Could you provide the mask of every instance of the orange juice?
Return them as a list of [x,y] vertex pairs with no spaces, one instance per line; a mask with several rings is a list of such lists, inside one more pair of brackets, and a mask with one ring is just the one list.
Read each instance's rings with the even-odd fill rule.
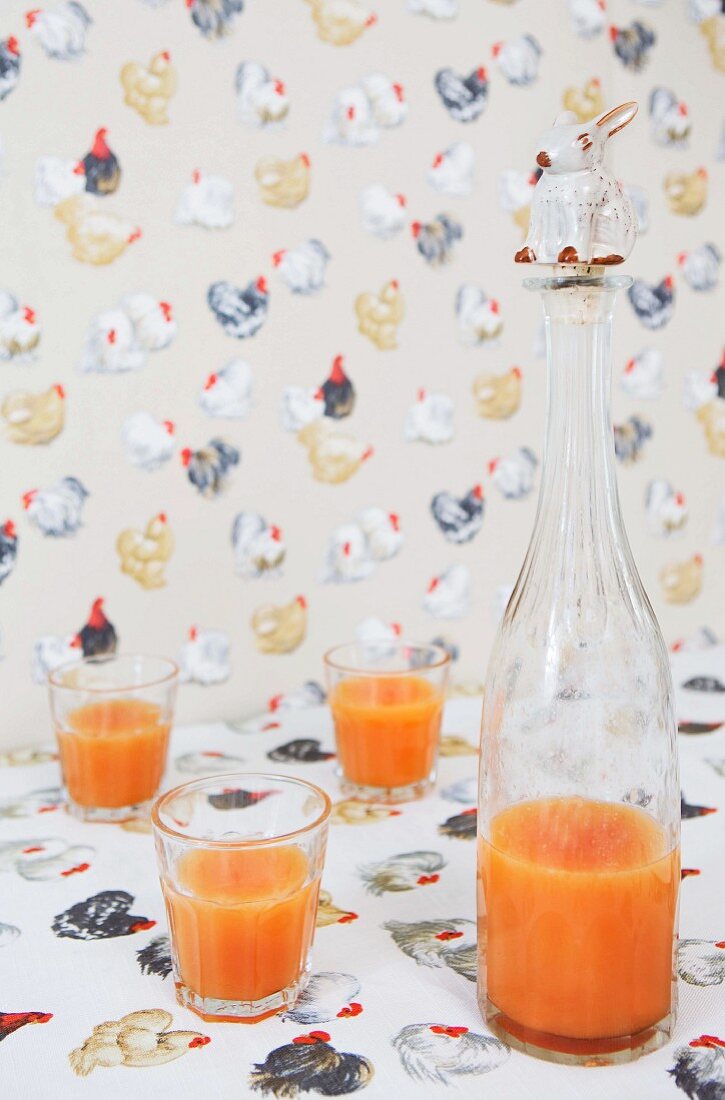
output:
[[351,677],[338,683],[332,695],[331,706],[334,720],[338,755],[345,778],[362,786],[390,788],[407,786],[427,778],[433,770],[440,734],[443,700],[442,692],[421,676],[412,675]]
[[643,811],[633,806],[574,798],[550,798],[516,804],[492,818],[489,841],[480,841],[479,886],[482,890],[487,922],[486,973],[487,995],[514,1036],[533,1042],[543,1034],[585,1040],[635,1035],[666,1017],[671,1007],[673,968],[673,938],[679,883],[679,849],[670,850],[664,830]]
[[230,1001],[258,1001],[293,984],[304,970],[314,931],[320,879],[306,883],[310,868],[305,853],[294,844],[279,847],[236,849],[192,849],[181,856],[176,871],[177,888],[163,883],[172,939],[183,984],[200,997]]
[[64,780],[71,799],[80,806],[110,809],[135,805],[151,799],[158,789],[165,764],[170,725],[162,720],[160,706],[132,698],[118,697],[89,703],[71,711],[66,720],[66,728],[57,730]]

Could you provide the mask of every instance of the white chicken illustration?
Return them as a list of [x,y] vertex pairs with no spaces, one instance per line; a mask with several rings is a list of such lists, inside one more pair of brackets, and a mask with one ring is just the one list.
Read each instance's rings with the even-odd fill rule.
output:
[[362,146],[376,143],[380,138],[381,130],[398,127],[404,120],[408,109],[402,86],[381,73],[374,73],[360,79],[359,84],[341,90],[335,97],[332,110],[323,133],[324,142],[352,146]]
[[432,578],[428,586],[422,602],[424,609],[436,619],[454,619],[464,617],[469,609],[471,597],[471,572],[466,565],[458,563],[449,567],[442,573]]
[[268,524],[262,515],[252,512],[240,512],[233,521],[231,539],[234,552],[235,571],[238,575],[246,578],[269,577],[279,576],[286,553],[286,546],[279,527]]
[[174,441],[175,425],[171,420],[158,421],[149,411],[141,410],[125,419],[121,428],[121,438],[124,454],[128,462],[140,469],[151,471],[158,469],[172,457],[175,445]]
[[89,495],[88,491],[80,480],[74,477],[64,477],[50,487],[43,489],[33,489],[23,495],[23,506],[27,513],[29,519],[45,536],[60,537],[73,536],[79,529],[82,522],[82,512],[84,504]]
[[16,838],[0,843],[0,872],[14,870],[27,881],[47,881],[84,873],[90,866],[90,859],[95,853],[95,849],[85,845],[69,845],[65,839],[54,837],[34,837],[30,838]]
[[53,207],[62,201],[85,191],[86,187],[85,173],[78,171],[78,161],[65,160],[52,156],[40,157],[36,163],[34,173],[34,190],[35,200],[39,205]]
[[30,306],[21,304],[11,292],[0,289],[0,361],[14,360],[23,361],[31,359],[41,337],[41,329],[34,310]]
[[176,210],[174,219],[177,225],[188,226],[196,225],[208,229],[217,229],[228,228],[234,221],[234,194],[232,182],[220,176],[208,174],[199,169],[192,171],[191,181],[183,188]]
[[401,231],[406,223],[406,200],[403,194],[390,192],[383,184],[372,184],[361,191],[359,195],[359,207],[364,230],[371,235],[383,240],[389,239]]
[[420,965],[432,968],[447,967],[472,982],[476,982],[477,966],[477,934],[475,921],[463,918],[427,920],[408,923],[392,920],[385,922],[382,927],[390,933],[397,947]]
[[358,1015],[362,1008],[356,1000],[361,988],[359,980],[353,975],[347,973],[330,971],[312,972],[303,991],[293,1007],[284,1012],[281,1018],[305,1025],[318,1024],[341,1018]]
[[473,189],[473,176],[475,165],[475,154],[472,146],[468,142],[458,141],[445,150],[436,154],[427,174],[428,183],[437,191],[446,195],[463,196],[470,194]]
[[620,377],[620,387],[629,396],[636,399],[649,400],[654,400],[662,394],[664,387],[664,359],[659,349],[652,347],[646,347],[628,361]]
[[515,223],[525,235],[528,230],[531,201],[538,178],[536,172],[527,173],[514,169],[507,169],[499,174],[497,182],[497,195],[500,208],[505,212],[511,214]]
[[221,775],[241,771],[245,762],[244,758],[219,751],[209,750],[185,753],[175,758],[174,763],[176,770],[186,774],[201,776]]
[[435,20],[444,20],[453,19],[457,17],[459,10],[459,0],[407,0],[407,10],[413,14],[417,14],[426,15]]
[[592,38],[602,31],[607,22],[606,5],[606,0],[566,0],[570,19],[574,31],[582,38]]
[[534,82],[537,78],[542,49],[537,39],[532,35],[526,34],[494,45],[492,51],[494,57],[497,61],[499,68],[509,83],[515,86],[527,86]]
[[207,378],[198,396],[198,404],[208,416],[217,418],[242,419],[248,415],[253,403],[254,375],[251,367],[244,359],[234,359],[218,371],[211,373]]
[[393,652],[393,647],[399,640],[402,633],[402,625],[396,622],[388,623],[374,616],[369,616],[359,622],[355,629],[354,634],[355,641],[359,643],[369,660],[383,659]]
[[468,346],[477,346],[487,342],[496,340],[503,328],[503,320],[500,314],[500,305],[496,299],[489,299],[482,289],[470,284],[465,284],[458,289],[455,301],[455,309],[461,342]]
[[395,855],[381,861],[366,864],[359,867],[359,873],[367,891],[377,896],[381,896],[388,892],[402,892],[437,883],[440,877],[439,872],[446,866],[446,862],[439,852],[424,850],[416,850]]
[[27,26],[48,57],[57,60],[74,60],[82,56],[85,51],[85,42],[88,29],[92,22],[90,15],[78,0],[66,0],[65,3],[58,4],[52,9],[33,9],[27,12],[25,17]]
[[497,488],[507,500],[520,500],[527,496],[533,488],[535,470],[538,465],[538,460],[529,447],[521,447],[517,451],[505,458],[493,458],[488,465],[488,469]]
[[82,649],[81,640],[78,635],[71,635],[64,637],[52,635],[43,635],[36,640],[33,646],[31,662],[31,677],[34,683],[43,685],[47,683],[48,674],[63,665],[82,657]]
[[277,714],[320,706],[325,702],[326,696],[325,690],[319,682],[312,680],[303,683],[299,688],[278,694],[270,698],[268,702],[268,713]]
[[164,349],[172,342],[176,332],[172,309],[168,302],[160,301],[144,292],[125,296],[117,307],[102,312],[94,317],[88,330],[78,365],[79,372],[115,373],[141,369],[147,362],[147,353]]
[[686,104],[678,100],[676,96],[669,88],[659,86],[652,89],[649,101],[649,110],[651,122],[652,139],[659,145],[686,148],[691,130],[691,122]]
[[679,939],[677,954],[679,976],[689,984],[704,987],[725,984],[725,941],[715,941],[700,939]]
[[688,510],[684,495],[680,492],[675,491],[669,481],[662,479],[655,479],[648,484],[645,496],[645,507],[649,529],[651,533],[663,537],[671,535],[684,527],[688,518]]
[[229,662],[230,642],[227,634],[221,631],[204,629],[192,626],[189,631],[187,641],[182,645],[179,655],[180,678],[182,682],[191,682],[206,686],[227,680],[231,671]]
[[471,1031],[466,1026],[448,1025],[437,1023],[408,1024],[391,1040],[408,1075],[415,1080],[441,1085],[450,1085],[460,1078],[481,1075],[495,1069],[504,1063],[510,1055],[510,1049],[497,1038]]
[[237,115],[240,122],[252,127],[270,129],[280,124],[287,117],[290,106],[284,83],[270,75],[269,71],[260,63],[252,61],[244,61],[237,67],[235,85],[237,96]]
[[444,393],[431,393],[425,389],[419,389],[416,402],[408,409],[404,425],[404,438],[406,442],[420,441],[433,445],[445,444],[451,441],[454,435],[453,417],[454,411],[454,404],[452,399]]
[[686,282],[691,289],[696,292],[709,291],[718,286],[722,256],[717,246],[711,243],[706,243],[688,252],[681,252],[678,257],[678,263]]
[[391,559],[398,553],[403,541],[398,516],[375,506],[359,512],[354,521],[338,526],[332,533],[328,541],[322,579],[327,582],[340,583],[360,581],[371,575],[378,563]]
[[280,409],[280,422],[285,431],[297,432],[314,421],[324,416],[325,412],[325,400],[318,387],[306,389],[298,386],[286,386],[283,392]]
[[162,1009],[145,1009],[127,1014],[116,1021],[106,1021],[94,1027],[91,1034],[81,1046],[71,1051],[68,1057],[74,1073],[82,1077],[88,1076],[95,1068],[124,1066],[139,1067],[160,1065],[174,1060],[185,1054],[188,1050],[204,1046],[211,1041],[209,1037],[195,1031],[169,1031],[174,1019],[170,1013]]
[[324,286],[325,274],[330,255],[323,242],[311,238],[293,249],[282,249],[273,254],[273,264],[286,284],[293,293],[307,295],[316,293]]
[[688,411],[696,412],[713,402],[718,396],[718,383],[713,371],[691,371],[685,374],[683,381],[683,404]]
[[512,595],[514,586],[511,582],[499,585],[495,588],[491,606],[493,622],[497,625],[502,619]]
[[456,781],[445,788],[441,792],[441,796],[447,800],[462,804],[469,807],[475,804],[477,800],[478,784],[477,776],[473,775],[465,779]]

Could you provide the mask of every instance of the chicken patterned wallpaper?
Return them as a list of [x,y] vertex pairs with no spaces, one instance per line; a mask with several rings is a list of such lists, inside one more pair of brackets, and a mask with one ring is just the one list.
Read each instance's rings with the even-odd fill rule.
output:
[[540,478],[545,382],[539,303],[522,289],[512,255],[522,244],[535,177],[532,139],[564,107],[583,120],[622,100],[638,98],[641,112],[613,152],[640,222],[641,238],[628,268],[637,280],[616,315],[613,413],[623,507],[638,564],[670,645],[699,645],[710,638],[723,597],[725,366],[722,360],[721,231],[725,25],[718,0],[378,0],[247,0],[53,0],[41,9],[6,0],[0,16],[0,632],[4,742],[36,741],[48,726],[43,682],[49,669],[77,655],[120,649],[177,654],[182,668],[181,717],[241,718],[255,709],[318,702],[322,651],[338,641],[381,633],[443,639],[457,657],[455,679],[463,691],[480,684],[497,622],[525,552]]

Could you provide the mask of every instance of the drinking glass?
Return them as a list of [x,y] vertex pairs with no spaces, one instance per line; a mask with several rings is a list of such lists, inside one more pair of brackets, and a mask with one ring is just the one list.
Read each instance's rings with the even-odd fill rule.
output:
[[443,709],[451,658],[444,649],[436,645],[386,641],[349,643],[331,649],[324,657],[329,699],[334,722],[341,784],[346,794],[357,799],[390,803],[407,801],[421,797],[430,790],[435,780]]
[[321,875],[324,863],[331,801],[325,792],[304,780],[268,774],[248,773],[209,777],[185,784],[162,795],[152,808],[152,822],[171,939],[172,965],[178,1001],[207,1020],[255,1022],[294,1004],[309,977]]
[[157,792],[165,765],[178,681],[178,668],[171,659],[134,655],[84,657],[52,671],[49,676],[50,706],[59,747],[63,777],[67,792],[69,812],[83,821],[115,822],[146,815]]

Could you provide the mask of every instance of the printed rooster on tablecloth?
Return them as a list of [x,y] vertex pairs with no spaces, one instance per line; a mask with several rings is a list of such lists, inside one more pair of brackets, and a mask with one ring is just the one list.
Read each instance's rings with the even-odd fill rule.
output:
[[252,1090],[277,1097],[296,1097],[301,1092],[313,1092],[325,1096],[345,1095],[368,1086],[374,1074],[373,1064],[363,1056],[346,1052],[340,1053],[330,1043],[330,1035],[323,1031],[313,1031],[308,1034],[295,1037],[292,1042],[271,1050],[263,1063],[256,1063],[248,1078]]
[[156,921],[128,912],[134,900],[134,896],[124,890],[106,890],[87,898],[54,917],[51,927],[57,937],[81,940],[107,939],[130,935],[156,926]]
[[129,1013],[116,1021],[107,1021],[95,1026],[92,1033],[81,1046],[71,1051],[68,1057],[71,1067],[76,1075],[86,1077],[97,1067],[114,1067],[118,1066],[141,1067],[161,1065],[184,1055],[188,1050],[204,1046],[211,1041],[209,1037],[194,1031],[169,1031],[174,1019],[170,1013],[162,1009],[147,1009]]
[[53,1017],[53,1013],[30,1011],[13,1013],[0,1011],[0,1041],[4,1040],[15,1031],[29,1024],[41,1024],[49,1022]]

